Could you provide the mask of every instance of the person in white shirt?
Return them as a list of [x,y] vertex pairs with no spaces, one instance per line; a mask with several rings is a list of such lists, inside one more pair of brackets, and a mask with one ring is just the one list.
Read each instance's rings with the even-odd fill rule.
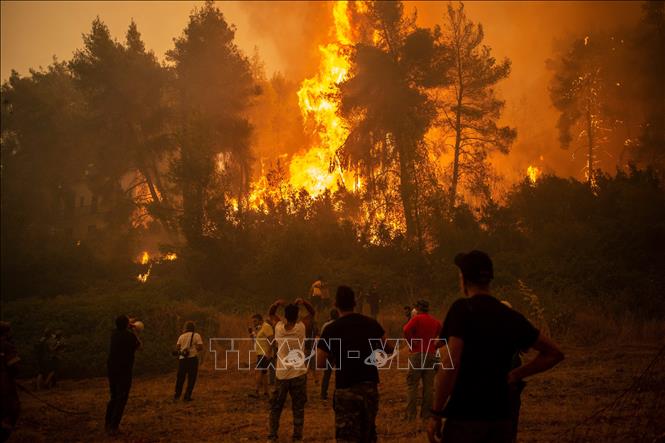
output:
[[[277,353],[276,384],[270,402],[269,441],[277,441],[280,418],[286,398],[290,393],[293,413],[293,441],[302,441],[304,422],[304,409],[307,398],[307,357],[304,351],[306,332],[305,325],[299,319],[299,304],[304,306],[313,318],[316,312],[310,303],[302,299],[297,299],[295,303],[287,304],[282,300],[278,300],[270,307],[269,314],[275,325],[274,332],[274,337],[277,344]],[[284,306],[285,322],[275,313],[280,306]]]
[[203,341],[201,335],[195,331],[195,324],[192,320],[185,323],[185,332],[179,336],[176,346],[176,351],[179,361],[175,390],[174,401],[179,401],[185,380],[187,377],[187,386],[183,400],[188,401],[192,401],[192,394],[197,377],[199,361],[198,355],[203,351]]

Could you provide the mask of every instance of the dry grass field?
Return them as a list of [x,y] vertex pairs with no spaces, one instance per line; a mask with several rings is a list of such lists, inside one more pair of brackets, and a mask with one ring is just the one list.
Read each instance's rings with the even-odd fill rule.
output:
[[[211,358],[207,358],[203,365],[194,395],[196,401],[173,403],[171,399],[175,372],[166,375],[135,378],[119,437],[110,440],[103,432],[104,414],[108,394],[106,379],[100,378],[62,382],[55,390],[39,393],[44,399],[61,407],[83,412],[79,415],[68,415],[54,410],[23,394],[20,426],[10,442],[99,441],[152,442],[163,441],[199,442],[204,441],[265,441],[268,412],[266,400],[252,400],[247,395],[252,388],[251,374],[246,371],[213,371]],[[595,411],[612,403],[614,399],[633,383],[644,367],[653,359],[662,344],[655,343],[593,347],[564,346],[567,359],[553,371],[530,379],[524,394],[519,440],[531,442],[570,441],[573,437],[567,430],[579,423],[594,428],[597,419],[583,421]],[[411,425],[403,421],[406,388],[404,372],[395,369],[381,372],[381,401],[378,422],[379,438],[384,441],[411,442],[426,440],[423,424]],[[330,405],[319,400],[318,385],[309,379],[309,401],[306,411],[305,440],[315,442],[333,441],[333,412]],[[604,435],[603,441],[616,434],[617,441],[637,441],[643,429],[635,420],[645,419],[654,412],[639,401],[616,408],[614,420],[626,429]],[[639,387],[651,402],[663,396],[665,374],[661,371],[658,382]],[[291,421],[290,403],[287,403],[280,431],[281,441],[290,441]],[[662,410],[655,418],[663,426]],[[588,441],[601,441],[599,436]]]

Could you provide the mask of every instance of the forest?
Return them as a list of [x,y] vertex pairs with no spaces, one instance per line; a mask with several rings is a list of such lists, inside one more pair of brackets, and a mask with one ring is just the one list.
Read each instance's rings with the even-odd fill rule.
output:
[[[422,297],[444,308],[458,296],[455,253],[476,249],[487,251],[496,263],[496,291],[525,313],[547,324],[555,337],[568,334],[589,341],[607,325],[644,325],[665,315],[665,186],[665,24],[663,2],[644,2],[639,24],[565,37],[559,51],[541,55],[551,72],[548,100],[558,113],[559,147],[583,160],[579,176],[564,176],[533,166],[515,179],[496,166],[494,158],[509,157],[520,128],[505,119],[500,84],[511,75],[511,59],[497,59],[485,42],[484,28],[458,3],[442,4],[438,26],[421,27],[402,2],[337,2],[329,8],[335,22],[329,44],[320,46],[320,70],[299,83],[277,72],[268,75],[259,49],[247,55],[235,43],[236,28],[210,0],[195,9],[163,61],[143,43],[139,24],[131,21],[123,39],[113,38],[102,16],[94,20],[71,58],[20,75],[15,71],[1,86],[2,284],[3,317],[14,320],[17,337],[29,344],[46,324],[64,329],[74,343],[89,346],[73,324],[105,331],[114,310],[126,308],[171,330],[185,312],[200,318],[265,311],[274,299],[303,297],[319,274],[332,285],[347,283],[361,293],[375,283],[385,306],[400,307]],[[90,343],[90,360],[70,367],[72,375],[103,371]],[[145,361],[146,370],[156,369],[157,363]]]

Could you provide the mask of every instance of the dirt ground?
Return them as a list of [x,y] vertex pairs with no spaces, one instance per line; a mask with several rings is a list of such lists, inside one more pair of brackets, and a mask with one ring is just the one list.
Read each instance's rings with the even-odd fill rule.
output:
[[[103,433],[105,408],[108,396],[107,380],[103,378],[61,382],[55,390],[39,393],[45,400],[60,407],[83,412],[80,416],[63,414],[22,393],[22,414],[19,427],[10,442],[101,441],[151,442],[158,441],[266,441],[268,410],[266,400],[253,400],[246,395],[252,390],[252,375],[245,371],[212,371],[212,360],[208,359],[203,365],[194,394],[195,400],[189,403],[171,401],[175,374],[135,378],[121,427],[123,434],[112,440]],[[656,367],[656,381],[641,383],[635,390],[641,395],[650,395],[647,402],[626,391],[653,359],[662,343],[594,348],[588,347],[564,347],[567,359],[554,370],[529,379],[523,398],[519,440],[531,442],[560,441],[579,441],[579,432],[570,429],[577,424],[592,433],[604,431],[603,437],[586,437],[590,441],[638,441],[645,436],[645,426],[657,427],[663,433],[663,414],[653,410],[654,405],[660,407],[665,396],[664,372]],[[406,392],[405,372],[396,370],[381,371],[381,402],[377,423],[380,440],[402,442],[427,441],[423,423],[410,425],[403,421]],[[305,441],[319,442],[334,441],[332,404],[321,402],[318,393],[319,386],[310,378],[305,423]],[[281,441],[290,441],[292,421],[289,402],[287,402],[280,431]],[[591,414],[606,406],[616,425],[622,427],[623,434],[607,430],[612,428],[601,415],[587,419]],[[617,403],[613,401],[624,392]]]

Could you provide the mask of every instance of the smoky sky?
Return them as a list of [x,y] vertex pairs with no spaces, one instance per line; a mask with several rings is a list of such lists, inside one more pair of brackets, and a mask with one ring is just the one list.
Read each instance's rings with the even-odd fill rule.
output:
[[[557,112],[550,103],[548,89],[551,73],[546,67],[546,59],[553,57],[553,50],[574,38],[584,37],[588,33],[634,24],[640,19],[641,2],[478,2],[465,3],[468,18],[483,25],[485,32],[485,43],[492,48],[494,56],[500,60],[507,56],[512,62],[511,76],[498,85],[499,94],[506,102],[503,123],[518,128],[518,137],[510,154],[494,156],[493,161],[505,178],[516,179],[524,175],[527,166],[533,164],[545,171],[567,176],[581,177],[584,160],[583,155],[560,149],[556,128]],[[250,2],[240,5],[253,32],[271,42],[279,58],[282,72],[297,79],[313,75],[318,65],[317,45],[333,37],[329,32],[332,25],[330,4],[326,2],[305,3],[272,2],[268,4],[261,2]],[[410,12],[416,9],[419,26],[444,25],[447,2],[414,1],[405,3],[405,9]]]
[[[517,128],[519,137],[508,156],[497,156],[492,160],[504,176],[513,180],[523,174],[527,165],[533,164],[559,175],[581,177],[583,157],[572,159],[572,153],[559,148],[556,126],[557,113],[551,106],[547,88],[551,75],[544,62],[553,56],[553,48],[575,37],[582,37],[591,32],[635,24],[641,16],[641,2],[594,2],[466,2],[465,7],[469,18],[485,27],[485,44],[492,48],[493,55],[500,60],[507,56],[512,62],[511,76],[499,84],[498,91],[506,103],[503,122]],[[121,39],[131,18],[135,19],[146,43],[162,59],[165,51],[172,47],[172,38],[182,33],[195,2],[12,2],[2,1],[2,79],[8,78],[10,69],[15,68],[22,74],[27,74],[27,67],[48,66],[53,55],[65,60],[70,58],[73,51],[82,45],[81,34],[89,31],[92,20],[97,15],[108,24],[114,37]],[[319,61],[318,45],[332,41],[332,3],[328,2],[217,2],[227,19],[238,27],[236,36],[239,47],[249,55],[257,48],[269,74],[277,70],[297,82],[315,74]],[[419,26],[428,26],[444,23],[447,2],[405,2],[406,11],[417,10]]]

